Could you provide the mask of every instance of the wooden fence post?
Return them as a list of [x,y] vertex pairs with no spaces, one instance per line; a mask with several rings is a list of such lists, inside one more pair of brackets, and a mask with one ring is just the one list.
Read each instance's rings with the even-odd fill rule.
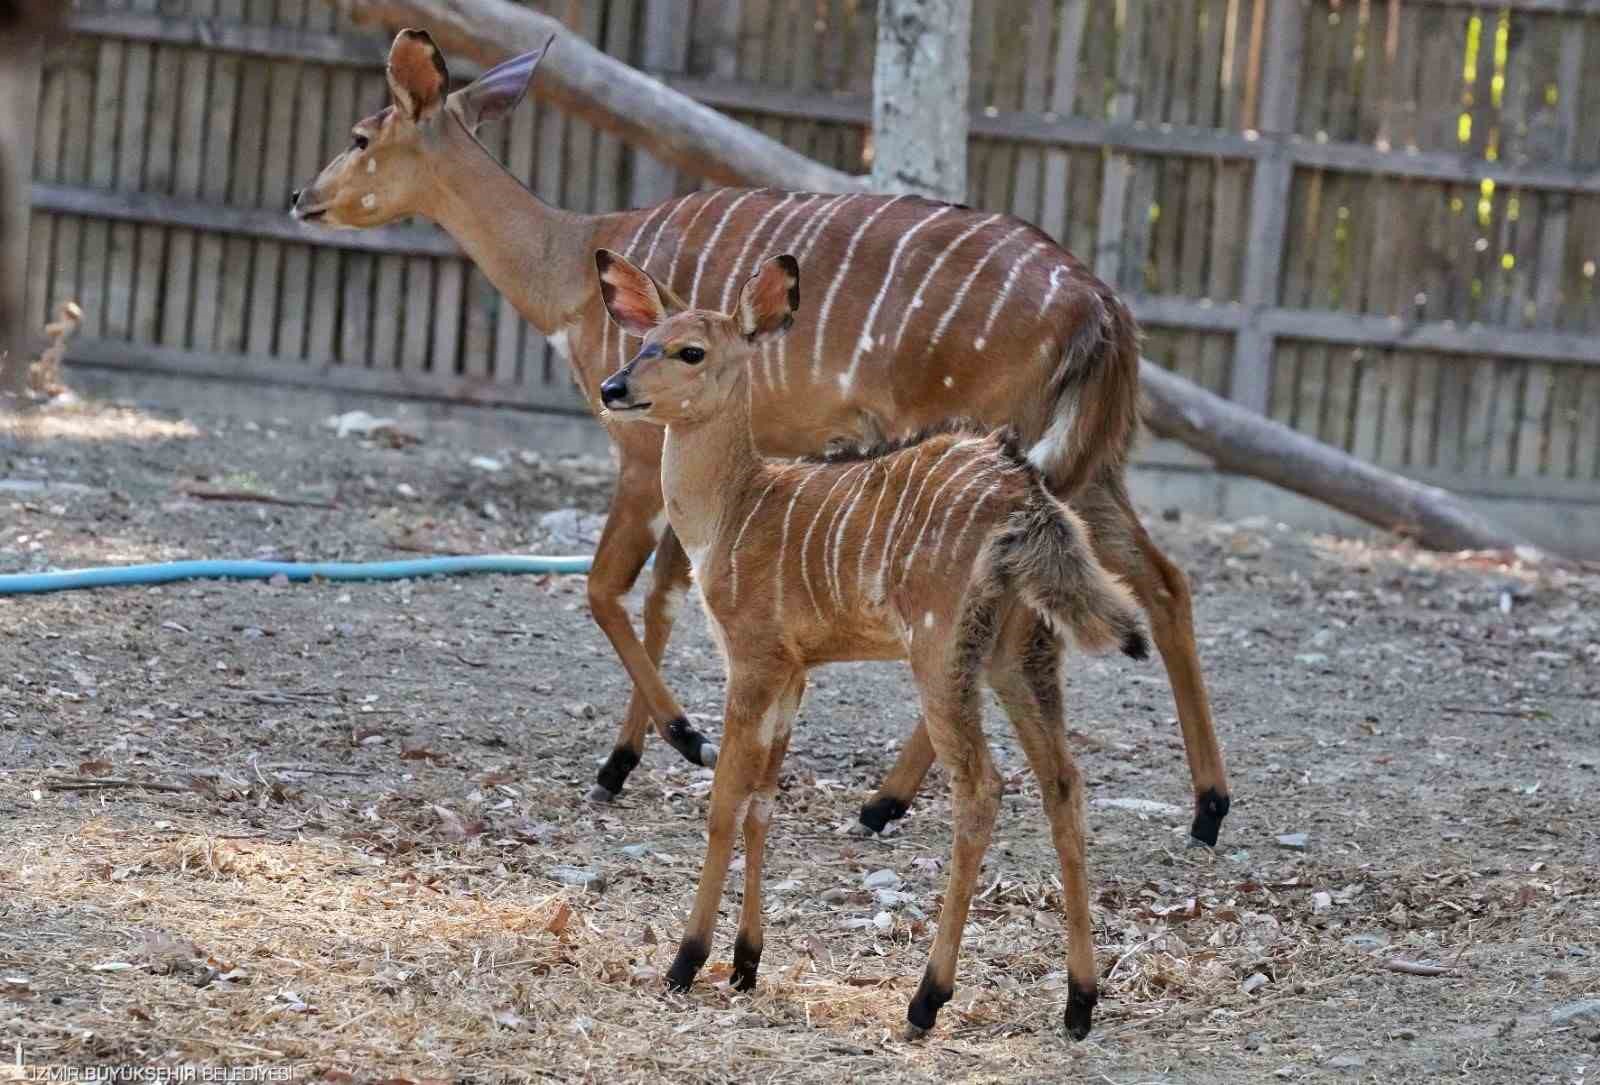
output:
[[1253,411],[1264,414],[1270,390],[1273,337],[1261,324],[1262,314],[1276,303],[1284,252],[1294,166],[1287,143],[1295,124],[1306,7],[1304,0],[1269,0],[1264,69],[1258,101],[1259,116],[1254,126],[1264,138],[1270,153],[1257,160],[1253,179],[1241,299],[1247,311],[1246,321],[1236,335],[1230,398]]
[[[1097,241],[1093,267],[1097,276],[1113,288],[1122,288],[1123,241],[1127,194],[1133,170],[1131,156],[1126,153],[1114,151],[1107,154],[1104,164],[1101,197],[1097,222]],[[1134,119],[1138,98],[1138,87],[1143,51],[1144,8],[1150,0],[1124,0],[1122,29],[1120,34],[1109,119],[1113,124],[1126,124]]]

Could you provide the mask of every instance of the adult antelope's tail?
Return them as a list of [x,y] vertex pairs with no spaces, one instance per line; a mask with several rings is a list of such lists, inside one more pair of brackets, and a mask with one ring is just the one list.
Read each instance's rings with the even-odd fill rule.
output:
[[1073,638],[1087,651],[1117,647],[1132,658],[1143,659],[1148,655],[1148,643],[1142,623],[1142,613],[1129,589],[1099,563],[1092,550],[1086,529],[1075,513],[1048,494],[1039,491],[1035,500],[1012,515],[992,539],[992,568],[999,578],[1018,592],[1025,603],[1047,621],[1061,636]]
[[1069,307],[1072,334],[1047,385],[1042,434],[1028,450],[1027,457],[1046,477],[1054,494],[1067,499],[1109,465],[1120,467],[1126,460],[1137,430],[1139,352],[1137,327],[1131,313],[1109,288],[1097,282],[1081,295],[1084,303]]

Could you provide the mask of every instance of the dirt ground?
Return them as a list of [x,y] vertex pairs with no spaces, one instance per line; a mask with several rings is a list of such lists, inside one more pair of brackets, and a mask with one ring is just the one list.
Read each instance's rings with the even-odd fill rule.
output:
[[[662,988],[699,868],[710,776],[653,741],[620,802],[599,808],[584,798],[626,702],[624,675],[586,612],[583,578],[473,578],[374,584],[199,583],[0,599],[0,1042],[30,1066],[253,1066],[258,1080],[935,1081],[1438,1081],[1582,1083],[1600,1078],[1600,572],[1297,534],[1266,524],[1218,524],[1149,511],[1158,539],[1193,577],[1203,657],[1232,774],[1234,804],[1217,851],[1185,848],[1189,790],[1171,698],[1158,663],[1076,658],[1070,665],[1073,742],[1092,786],[1090,855],[1103,1000],[1090,1039],[1072,1045],[1060,1030],[1066,983],[1055,865],[1031,777],[997,712],[989,722],[1009,789],[951,1003],[926,1041],[901,1040],[905,1008],[929,947],[948,844],[946,787],[936,775],[908,818],[880,840],[855,836],[852,818],[915,718],[910,683],[896,665],[843,666],[817,673],[795,735],[769,851],[767,942],[758,991],[738,996],[726,984],[739,882],[731,883],[710,967],[687,997]],[[550,509],[602,510],[611,485],[606,463],[344,435],[307,422],[262,424],[88,404],[0,422],[0,572],[197,557],[380,558],[439,551],[583,551],[596,521]],[[667,658],[668,679],[708,730],[718,732],[722,673],[698,613],[685,612]],[[194,487],[310,501],[333,508],[192,498]]]

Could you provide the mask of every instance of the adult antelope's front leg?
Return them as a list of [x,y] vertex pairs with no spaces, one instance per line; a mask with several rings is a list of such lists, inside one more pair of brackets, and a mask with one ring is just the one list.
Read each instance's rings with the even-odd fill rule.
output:
[[[588,580],[588,599],[592,616],[612,644],[634,684],[634,696],[657,721],[666,723],[669,742],[673,733],[697,737],[688,726],[685,713],[663,681],[651,654],[638,638],[623,601],[658,541],[652,522],[662,509],[655,465],[629,465],[625,459]],[[703,740],[691,749],[679,746],[684,755],[697,762]]]
[[[708,818],[708,845],[693,908],[676,956],[666,978],[669,989],[687,990],[709,955],[716,920],[736,836],[745,823],[755,792],[766,776],[777,743],[776,706],[792,679],[791,675],[732,664],[724,721],[724,746],[717,763]],[[744,962],[753,983],[755,961]],[[758,841],[764,844],[765,825],[763,820]],[[754,861],[759,878],[760,859]]]
[[[644,603],[645,651],[659,674],[660,661],[675,622],[676,614],[691,583],[691,568],[687,556],[670,526],[662,534],[656,548],[651,586]],[[590,798],[609,802],[619,794],[629,774],[640,763],[645,735],[652,721],[651,709],[639,686],[634,685],[624,723],[610,757],[601,768]],[[709,767],[715,764],[718,749],[690,726],[683,716],[656,721],[663,738],[689,761]]]

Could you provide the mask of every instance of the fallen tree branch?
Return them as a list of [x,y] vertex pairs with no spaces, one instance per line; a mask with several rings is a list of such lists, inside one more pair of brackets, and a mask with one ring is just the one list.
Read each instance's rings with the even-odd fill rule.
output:
[[1144,417],[1152,432],[1175,439],[1211,457],[1224,470],[1250,475],[1327,504],[1367,522],[1415,539],[1420,545],[1435,550],[1506,549],[1531,545],[1525,537],[1476,513],[1452,493],[1393,474],[1217,396],[1145,360],[1141,366],[1141,383],[1146,398]]

